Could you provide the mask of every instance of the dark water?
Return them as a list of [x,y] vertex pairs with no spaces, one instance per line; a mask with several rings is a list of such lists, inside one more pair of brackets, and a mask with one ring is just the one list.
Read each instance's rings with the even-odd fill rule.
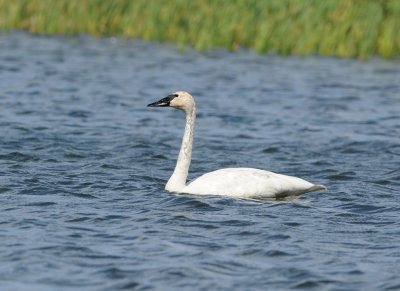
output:
[[[400,63],[375,60],[365,62],[318,57],[299,58],[255,55],[249,52],[228,53],[223,51],[178,53],[173,45],[158,45],[134,40],[43,37],[14,32],[0,36],[0,290],[108,290],[112,289],[163,290],[263,290],[267,289],[340,290],[395,290],[400,288]],[[152,109],[144,106],[178,89],[190,91],[197,98],[198,112],[194,151],[190,179],[217,168],[240,166],[261,168],[295,176],[326,185],[330,190],[306,194],[295,201],[257,201],[205,196],[175,195],[162,189],[173,169],[179,148],[184,124],[184,114],[171,109]]]

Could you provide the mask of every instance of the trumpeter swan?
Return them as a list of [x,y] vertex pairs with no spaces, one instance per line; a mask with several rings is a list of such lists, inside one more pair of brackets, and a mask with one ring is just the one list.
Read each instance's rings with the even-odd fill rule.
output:
[[172,107],[184,111],[186,115],[186,125],[181,147],[175,169],[165,187],[167,191],[194,194],[200,194],[221,195],[242,198],[279,198],[287,196],[299,195],[308,192],[320,190],[326,190],[326,187],[321,185],[315,185],[300,178],[278,174],[264,170],[249,168],[229,168],[217,170],[203,175],[186,185],[186,181],[191,160],[196,112],[195,103],[194,99],[189,93],[182,91],[177,91],[158,101],[147,105],[150,107]]

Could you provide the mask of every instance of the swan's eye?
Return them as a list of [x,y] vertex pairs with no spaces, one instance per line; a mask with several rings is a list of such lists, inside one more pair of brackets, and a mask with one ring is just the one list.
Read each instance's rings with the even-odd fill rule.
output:
[[171,95],[174,97],[178,97],[180,95],[176,94]]

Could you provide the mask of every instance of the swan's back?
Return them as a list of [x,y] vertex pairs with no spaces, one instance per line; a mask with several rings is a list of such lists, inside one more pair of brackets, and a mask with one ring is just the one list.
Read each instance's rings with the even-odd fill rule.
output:
[[268,171],[250,168],[227,168],[214,171],[203,175],[193,181],[184,188],[181,192],[192,194],[200,194],[221,195],[234,197],[251,198],[276,198],[294,195],[299,195],[308,192],[324,189],[326,187],[319,185],[315,185],[300,178],[273,173]]

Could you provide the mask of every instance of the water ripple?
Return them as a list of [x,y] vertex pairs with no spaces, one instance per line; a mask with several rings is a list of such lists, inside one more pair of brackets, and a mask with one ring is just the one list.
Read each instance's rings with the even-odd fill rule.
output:
[[[20,32],[0,35],[0,131],[0,189],[1,209],[0,284],[3,290],[124,289],[156,290],[267,290],[307,289],[396,290],[400,285],[396,271],[400,263],[398,233],[400,188],[399,159],[400,110],[399,105],[399,63],[374,59],[364,62],[315,56],[306,58],[257,55],[241,50],[234,53],[218,50],[202,53],[188,49],[180,54],[171,44],[159,45],[133,40],[80,36],[73,38],[35,36]],[[206,172],[223,167],[253,167],[301,177],[327,186],[329,191],[309,193],[299,198],[276,200],[233,199],[228,197],[198,196],[169,193],[163,188],[175,166],[184,126],[184,114],[171,110],[150,110],[145,106],[173,91],[185,89],[196,96],[198,111],[194,152],[189,178],[193,179]]]

